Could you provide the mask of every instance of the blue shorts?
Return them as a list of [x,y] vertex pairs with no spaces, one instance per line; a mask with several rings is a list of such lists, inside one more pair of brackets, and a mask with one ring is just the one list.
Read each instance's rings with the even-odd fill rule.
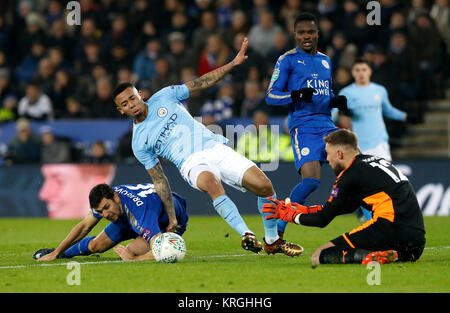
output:
[[309,128],[295,127],[290,130],[291,141],[293,149],[296,168],[298,172],[304,164],[313,161],[320,161],[321,165],[327,162],[326,159],[327,155],[325,149],[325,143],[322,139],[329,134],[338,130],[339,129],[335,127],[329,128]]
[[[113,242],[117,243],[131,239],[135,239],[139,236],[130,226],[126,217],[124,215],[117,220],[119,221],[109,223],[104,229],[106,234]],[[176,232],[177,234],[182,235],[186,231],[188,219],[189,219],[186,209],[186,200],[179,195],[173,192],[173,198],[174,206],[179,227]],[[164,209],[161,209],[161,212],[159,212],[158,224],[161,232],[165,232],[165,230],[168,224],[168,218],[167,214]]]

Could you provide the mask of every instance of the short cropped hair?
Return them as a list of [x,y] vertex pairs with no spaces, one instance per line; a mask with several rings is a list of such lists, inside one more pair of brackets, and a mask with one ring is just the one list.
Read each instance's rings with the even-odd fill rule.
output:
[[358,142],[357,135],[352,131],[345,129],[340,129],[340,130],[333,132],[329,134],[325,137],[323,138],[324,142],[330,145],[337,146],[337,145],[341,145],[349,147],[355,150],[358,150]]
[[318,28],[318,21],[315,15],[312,14],[307,12],[305,12],[300,14],[295,18],[294,25],[294,29],[298,23],[304,21],[309,21],[313,22]]
[[371,66],[368,60],[361,57],[358,57],[358,59],[357,57],[353,63],[353,66],[352,67],[356,65],[357,64],[365,64],[369,66],[370,68]]
[[109,199],[113,199],[114,195],[114,190],[108,184],[102,183],[104,184],[99,184],[93,187],[90,192],[89,195],[89,199],[90,207],[94,209],[98,207],[103,198]]
[[135,87],[132,83],[128,82],[123,82],[119,84],[115,87],[115,88],[113,92],[113,99],[114,101],[116,97],[126,89],[129,88],[133,88]]

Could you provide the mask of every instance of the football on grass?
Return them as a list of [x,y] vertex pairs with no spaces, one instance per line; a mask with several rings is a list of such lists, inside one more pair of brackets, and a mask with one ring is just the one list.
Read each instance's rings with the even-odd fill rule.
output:
[[152,246],[152,251],[156,261],[163,263],[173,263],[182,261],[186,253],[186,245],[184,239],[179,235],[175,233],[171,232],[167,232],[162,234],[155,239]]

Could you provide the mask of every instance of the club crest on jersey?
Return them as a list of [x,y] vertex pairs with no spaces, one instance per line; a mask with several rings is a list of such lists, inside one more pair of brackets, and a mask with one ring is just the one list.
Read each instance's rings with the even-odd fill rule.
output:
[[329,63],[325,60],[322,60],[322,65],[327,69],[331,68],[330,67]]
[[332,189],[331,193],[331,197],[336,198],[338,196],[339,188],[336,187]]
[[309,155],[310,151],[311,150],[307,147],[305,147],[301,149],[301,155],[304,156],[305,156]]
[[278,79],[280,71],[279,69],[275,69],[273,72],[272,79],[270,80],[274,81]]
[[168,110],[166,108],[162,107],[163,108],[159,108],[157,112],[158,116],[161,117],[161,118],[166,116],[168,112]]

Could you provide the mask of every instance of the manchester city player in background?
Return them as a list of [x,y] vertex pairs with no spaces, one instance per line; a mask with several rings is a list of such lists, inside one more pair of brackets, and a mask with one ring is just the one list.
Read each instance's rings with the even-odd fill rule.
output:
[[[227,138],[216,135],[194,119],[180,102],[188,97],[192,92],[204,90],[218,82],[233,68],[243,63],[248,58],[245,54],[249,41],[245,37],[239,52],[231,62],[196,79],[180,85],[166,87],[152,95],[147,102],[143,102],[142,95],[131,83],[118,84],[113,94],[113,98],[120,113],[134,119],[132,143],[132,149],[135,156],[144,166],[153,181],[157,193],[161,199],[169,217],[168,231],[173,231],[177,225],[170,186],[158,158],[164,158],[176,165],[184,179],[194,188],[207,193],[211,198],[216,211],[242,238],[242,248],[257,253],[262,250],[262,244],[248,227],[242,218],[236,205],[225,193],[222,182],[242,191],[249,190],[258,197],[257,205],[261,215],[263,204],[270,202],[267,197],[276,197],[271,181],[267,177],[254,163],[242,156],[226,145]],[[276,220],[267,220],[263,217],[265,240],[264,248],[267,253],[283,253],[290,256],[300,255],[304,250],[301,246],[284,241],[278,237]]]
[[[92,188],[89,195],[91,210],[86,217],[75,226],[55,250],[46,248],[36,251],[33,257],[40,261],[52,261],[58,258],[71,258],[75,256],[86,255],[105,252],[120,242],[133,239],[127,246],[118,246],[114,250],[123,260],[154,260],[151,248],[154,237],[165,230],[169,222],[161,200],[156,193],[153,184],[123,185],[112,187],[106,184],[99,184]],[[176,217],[179,222],[176,232],[181,235],[185,232],[188,220],[188,215],[186,211],[186,202],[184,198],[173,192],[173,199]],[[106,218],[110,222],[99,235],[86,237],[102,218]]]
[[[332,107],[337,107],[340,111],[347,112],[346,96],[335,96],[332,91],[331,70],[331,62],[329,57],[317,51],[317,47],[319,35],[318,24],[316,17],[308,13],[302,13],[296,18],[294,25],[296,48],[288,51],[279,57],[275,66],[266,96],[267,105],[282,106],[289,105],[290,109],[288,122],[295,159],[295,166],[302,179],[291,191],[290,198],[292,202],[303,204],[311,193],[319,187],[321,176],[321,165],[326,162],[326,156],[325,145],[322,138],[337,129],[332,120],[330,111]],[[287,223],[279,219],[278,224],[278,231],[281,238],[283,236]]]

